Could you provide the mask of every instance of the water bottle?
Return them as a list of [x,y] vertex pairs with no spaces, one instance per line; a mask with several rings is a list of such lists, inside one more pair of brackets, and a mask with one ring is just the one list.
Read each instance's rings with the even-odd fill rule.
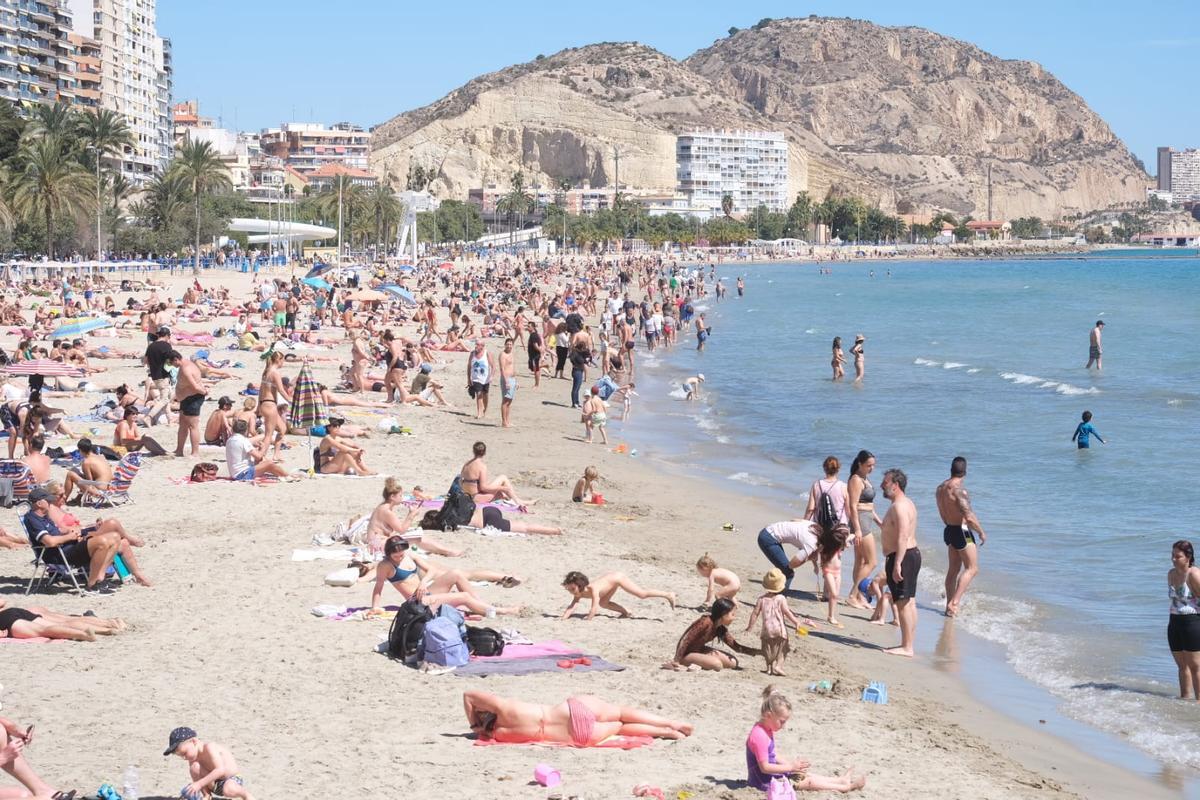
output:
[[130,764],[125,771],[123,779],[123,800],[139,800],[140,782],[138,768],[134,765]]

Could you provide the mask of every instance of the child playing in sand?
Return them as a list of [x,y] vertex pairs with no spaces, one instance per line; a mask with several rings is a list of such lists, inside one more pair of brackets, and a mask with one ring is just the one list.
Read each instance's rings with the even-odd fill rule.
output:
[[794,788],[803,791],[824,791],[847,792],[863,788],[866,782],[865,775],[854,776],[850,767],[840,777],[828,777],[806,773],[811,763],[805,759],[779,760],[775,753],[775,734],[785,726],[791,715],[791,702],[769,684],[762,692],[763,699],[760,711],[760,719],[751,730],[746,741],[746,757],[749,785],[760,790],[768,791],[773,780],[790,780]]
[[1086,410],[1082,412],[1082,420],[1075,430],[1071,441],[1077,442],[1077,449],[1090,449],[1090,437],[1093,436],[1104,445],[1105,441],[1091,424],[1093,416],[1091,411]]
[[226,748],[218,744],[199,740],[195,731],[187,727],[179,727],[170,732],[168,748],[164,752],[164,756],[177,754],[189,763],[189,774],[193,780],[181,791],[181,796],[190,800],[200,800],[206,796],[219,795],[223,797],[253,800],[252,795],[245,789],[243,780],[238,774],[237,764],[232,755]]
[[587,466],[583,475],[576,483],[572,493],[572,501],[580,503],[590,501],[594,492],[594,486],[600,477],[597,469],[593,466]]
[[629,611],[611,600],[618,588],[640,599],[644,599],[653,597],[666,599],[674,611],[676,599],[675,593],[657,590],[644,590],[620,572],[608,573],[593,581],[578,571],[571,571],[565,577],[562,585],[571,594],[573,599],[559,619],[565,620],[569,618],[578,602],[586,597],[590,602],[590,609],[585,619],[590,620],[594,618],[599,608],[615,611],[621,618],[630,617]]
[[[785,578],[781,570],[774,568],[767,572],[762,581],[765,592],[758,598],[745,630],[750,631],[761,614],[762,625],[760,634],[763,654],[766,662],[768,675],[784,676],[781,667],[790,649],[789,632],[800,626],[800,621],[789,608],[786,600],[782,594],[785,584]],[[790,626],[785,625],[785,620]]]
[[717,562],[706,552],[696,563],[696,569],[699,574],[707,579],[707,586],[704,607],[708,607],[717,598],[726,598],[734,601],[740,588],[740,580],[737,575],[730,570],[718,567]]

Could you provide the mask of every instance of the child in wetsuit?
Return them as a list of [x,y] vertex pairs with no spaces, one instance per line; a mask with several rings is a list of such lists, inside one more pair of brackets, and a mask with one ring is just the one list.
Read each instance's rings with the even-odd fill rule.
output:
[[1091,424],[1093,416],[1091,411],[1085,410],[1082,414],[1082,421],[1077,427],[1071,440],[1077,442],[1077,449],[1090,449],[1090,437],[1093,436],[1103,444],[1105,441]]

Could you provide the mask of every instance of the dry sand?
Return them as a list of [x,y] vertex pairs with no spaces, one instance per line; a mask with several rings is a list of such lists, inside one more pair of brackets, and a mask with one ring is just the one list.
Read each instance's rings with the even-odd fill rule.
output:
[[[371,585],[336,590],[321,583],[337,561],[292,562],[291,550],[376,504],[383,478],[320,477],[290,485],[172,485],[199,459],[224,463],[223,450],[208,450],[198,459],[149,459],[134,487],[135,504],[112,512],[148,541],[140,556],[156,587],[127,586],[113,596],[82,599],[63,592],[39,596],[31,603],[127,619],[130,632],[97,643],[0,644],[5,715],[38,727],[28,758],[57,786],[92,791],[104,780],[117,784],[127,763],[140,766],[142,797],[174,797],[187,780],[183,762],[160,756],[170,729],[184,724],[231,748],[256,797],[546,797],[547,791],[530,783],[535,764],[548,761],[563,772],[563,797],[620,798],[642,781],[700,798],[762,798],[745,784],[744,738],[757,718],[760,690],[769,682],[759,659],[745,659],[742,672],[677,673],[660,670],[705,593],[692,564],[705,550],[743,577],[742,601],[753,603],[767,565],[753,543],[760,526],[794,514],[682,478],[683,464],[668,469],[583,442],[568,401],[569,381],[544,380],[539,390],[522,374],[512,429],[501,429],[495,404],[484,422],[475,421],[463,385],[463,354],[453,354],[435,375],[445,382],[457,410],[404,408],[395,413],[416,435],[367,438],[367,466],[432,491],[444,491],[478,438],[487,442],[491,472],[511,475],[522,493],[539,501],[531,518],[565,527],[563,537],[488,538],[464,531],[443,537],[469,551],[455,566],[490,567],[529,578],[516,589],[483,588],[485,598],[528,605],[521,617],[499,620],[535,639],[561,639],[626,666],[626,671],[478,679],[420,674],[373,652],[389,623],[320,620],[309,613],[317,604],[367,605]],[[980,706],[956,679],[931,669],[927,656],[911,663],[883,655],[877,645],[895,643],[896,630],[867,625],[859,611],[844,610],[845,631],[822,628],[795,642],[784,679],[774,679],[796,704],[792,721],[777,741],[780,755],[811,759],[814,771],[828,773],[853,765],[869,776],[864,798],[1166,797],[1165,790]],[[474,747],[462,712],[461,692],[475,688],[552,704],[572,694],[591,693],[695,723],[695,736],[633,751]],[[659,600],[629,601],[634,619],[557,620],[569,597],[558,584],[570,568],[592,575],[620,569],[645,586],[674,589],[681,598],[676,612]],[[29,571],[27,551],[0,551],[0,595],[19,603]],[[601,469],[606,507],[570,503],[572,483],[590,463]],[[144,374],[134,362],[110,362],[95,382],[110,387]],[[250,366],[209,394],[234,394],[261,371],[255,354],[235,353]],[[870,678],[889,682],[890,705],[863,704],[857,697]],[[203,280],[247,291],[250,277],[224,272]],[[305,440],[292,436],[287,466],[307,466]],[[809,694],[808,682],[837,679],[834,696]],[[811,600],[793,600],[793,610],[820,618],[823,608]],[[336,364],[317,363],[317,378],[334,384]],[[92,404],[90,398],[67,398],[61,403],[76,412]],[[380,416],[350,411],[349,420],[373,426]],[[117,345],[140,351],[144,343],[138,333]],[[172,449],[175,429],[153,433]],[[797,586],[812,589],[812,574],[803,570]],[[110,441],[112,426],[103,426],[98,441]],[[749,607],[742,607],[736,629],[744,627]]]

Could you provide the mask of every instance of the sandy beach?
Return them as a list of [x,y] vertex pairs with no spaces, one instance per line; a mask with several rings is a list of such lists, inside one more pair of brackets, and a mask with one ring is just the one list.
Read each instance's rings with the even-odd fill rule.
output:
[[[562,797],[620,798],[641,782],[698,798],[762,798],[762,792],[746,787],[745,736],[757,719],[761,688],[773,681],[795,704],[792,722],[778,737],[779,753],[810,759],[815,772],[830,774],[851,767],[868,775],[864,798],[1170,797],[1167,789],[1073,749],[1063,741],[982,706],[961,681],[920,659],[910,662],[884,656],[879,647],[894,645],[897,631],[866,624],[866,613],[844,608],[844,631],[821,626],[794,640],[785,678],[768,679],[759,658],[745,658],[743,671],[677,673],[660,669],[704,598],[704,584],[692,566],[705,551],[742,576],[739,639],[767,566],[753,539],[763,525],[796,514],[687,477],[685,464],[658,464],[583,443],[576,413],[567,408],[570,381],[546,380],[534,390],[521,352],[513,429],[500,428],[498,403],[478,422],[463,386],[465,354],[447,354],[434,373],[456,408],[343,409],[348,420],[372,428],[387,414],[413,430],[412,437],[374,433],[363,441],[367,463],[380,477],[321,476],[294,483],[176,485],[199,460],[225,465],[223,448],[205,448],[200,458],[148,458],[131,492],[136,503],[109,512],[148,541],[138,556],[155,587],[128,585],[112,596],[81,598],[60,590],[30,599],[53,610],[124,618],[131,630],[119,636],[88,644],[0,642],[4,715],[38,727],[37,739],[25,755],[55,786],[91,791],[137,764],[143,798],[175,797],[188,778],[182,760],[161,757],[170,729],[183,724],[230,748],[256,797],[547,797],[531,780],[535,764],[550,763],[563,773]],[[368,606],[371,583],[341,589],[323,585],[323,576],[345,563],[291,560],[293,549],[312,549],[311,538],[375,507],[385,474],[437,494],[446,490],[478,439],[487,443],[490,470],[509,475],[522,495],[537,501],[528,518],[565,528],[565,536],[486,537],[464,530],[439,537],[467,551],[453,566],[497,569],[526,579],[517,588],[481,587],[490,602],[525,604],[521,615],[483,623],[518,630],[534,641],[557,639],[626,667],[623,671],[476,678],[418,673],[373,651],[388,631],[388,621],[322,620],[309,611],[319,605]],[[695,724],[694,736],[630,751],[474,745],[460,701],[469,688],[550,704],[575,694],[594,694]],[[679,609],[658,600],[629,600],[633,619],[558,620],[569,598],[559,584],[568,569],[594,576],[618,569],[642,585],[678,592]],[[19,604],[30,572],[29,550],[0,551],[0,598]],[[210,392],[202,422],[223,393],[232,397],[262,371],[256,353],[213,351],[248,365]],[[606,506],[573,504],[570,489],[588,464],[600,469]],[[145,378],[137,361],[108,360],[94,382],[107,388]],[[350,348],[315,352],[315,377],[333,386]],[[202,276],[203,286],[226,285],[237,298],[250,292],[252,276],[222,272]],[[888,682],[889,705],[863,704],[858,696],[871,679]],[[290,436],[285,467],[309,466],[304,437]],[[72,414],[89,408],[98,396],[52,398]],[[824,609],[808,593],[792,609],[819,619]],[[140,353],[144,336],[104,341]],[[834,680],[832,696],[809,693],[809,682]],[[176,440],[173,426],[150,432],[170,450]],[[180,325],[179,330],[211,332],[222,321]],[[811,570],[803,569],[797,586],[807,593],[815,587]],[[191,278],[165,276],[177,298]],[[99,425],[96,441],[110,442],[112,425]],[[14,512],[1,517],[8,531],[20,530]],[[398,606],[400,597],[389,589],[385,601]]]

